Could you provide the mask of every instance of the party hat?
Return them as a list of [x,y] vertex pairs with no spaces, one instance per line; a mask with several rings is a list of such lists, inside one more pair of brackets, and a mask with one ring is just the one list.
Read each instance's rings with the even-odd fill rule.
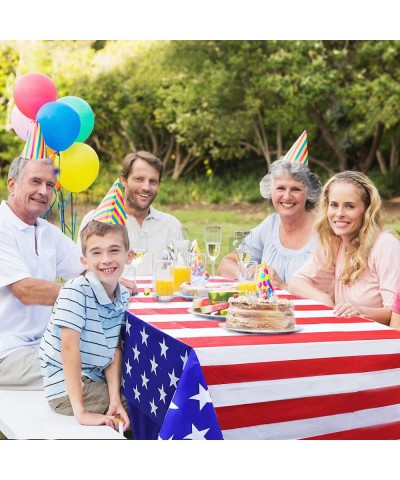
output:
[[273,299],[275,293],[271,281],[267,266],[264,260],[262,260],[261,265],[259,269],[257,283],[257,292],[260,297],[266,297],[269,299]]
[[33,122],[33,123],[30,131],[25,145],[21,153],[20,157],[22,158],[39,160],[49,158],[43,135],[41,131],[40,125],[37,121]]
[[193,254],[191,257],[191,266],[190,264],[192,274],[195,276],[199,276],[200,277],[204,275],[205,275],[208,279],[209,275],[206,269],[206,265],[204,264],[202,260],[201,251],[197,242],[197,240],[195,246],[193,250]]
[[121,225],[125,225],[127,217],[124,204],[122,186],[119,177],[114,183],[98,207],[92,219],[105,223]]
[[302,164],[308,167],[308,149],[307,136],[307,132],[305,129],[303,132],[284,157],[284,159],[296,163]]

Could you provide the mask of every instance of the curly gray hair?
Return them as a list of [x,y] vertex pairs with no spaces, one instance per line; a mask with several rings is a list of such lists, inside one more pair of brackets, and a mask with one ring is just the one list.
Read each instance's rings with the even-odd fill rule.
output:
[[260,183],[260,190],[261,196],[267,200],[269,204],[272,204],[271,198],[272,198],[273,183],[275,179],[290,176],[297,181],[302,183],[306,188],[307,194],[307,198],[305,206],[306,210],[313,210],[320,197],[322,186],[320,181],[317,175],[311,172],[307,166],[289,161],[282,158],[272,163],[267,174],[263,178]]

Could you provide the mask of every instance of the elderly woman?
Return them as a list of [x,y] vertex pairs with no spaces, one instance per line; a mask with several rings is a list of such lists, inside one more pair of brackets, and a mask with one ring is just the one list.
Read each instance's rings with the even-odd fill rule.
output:
[[[277,288],[285,289],[294,272],[307,260],[316,245],[317,238],[313,227],[315,220],[314,208],[319,198],[322,187],[318,177],[310,171],[307,166],[283,159],[272,162],[268,174],[260,181],[260,193],[277,212],[270,215],[260,224],[252,230],[248,238],[250,245],[251,259],[260,263],[263,258],[268,267],[272,283]],[[228,278],[237,278],[239,270],[235,252],[231,252],[222,259],[219,265],[218,274]]]
[[384,231],[381,216],[381,199],[376,188],[365,174],[353,171],[345,171],[335,175],[326,183],[323,189],[316,225],[320,246],[304,265],[293,276],[288,287],[290,291],[330,305],[338,316],[348,316],[361,315],[386,325],[390,322],[391,308],[396,290],[400,284],[400,241],[388,232]]

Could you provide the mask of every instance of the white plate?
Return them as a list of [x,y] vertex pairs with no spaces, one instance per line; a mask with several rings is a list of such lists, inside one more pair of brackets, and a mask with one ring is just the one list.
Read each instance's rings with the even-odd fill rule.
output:
[[298,325],[294,330],[287,331],[289,330],[276,331],[278,330],[252,330],[236,328],[227,327],[225,324],[223,327],[229,330],[235,331],[241,333],[262,334],[286,334],[295,333],[300,331],[304,329]]
[[173,295],[174,297],[181,298],[185,300],[193,300],[195,297],[191,295],[184,295],[179,292],[174,292]]
[[226,316],[219,315],[213,314],[208,314],[195,311],[192,309],[188,309],[188,312],[196,316],[202,317],[202,318],[220,321],[224,321],[226,320]]

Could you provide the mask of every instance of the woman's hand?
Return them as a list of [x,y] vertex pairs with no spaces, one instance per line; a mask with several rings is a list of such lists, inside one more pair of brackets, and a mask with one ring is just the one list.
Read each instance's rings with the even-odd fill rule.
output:
[[283,289],[283,290],[287,288],[287,284],[282,280],[273,267],[268,267],[268,272],[270,276],[271,282],[274,287],[281,289]]
[[333,312],[338,316],[345,317],[359,316],[362,316],[362,314],[359,308],[359,307],[353,305],[349,303],[340,303],[334,306]]

